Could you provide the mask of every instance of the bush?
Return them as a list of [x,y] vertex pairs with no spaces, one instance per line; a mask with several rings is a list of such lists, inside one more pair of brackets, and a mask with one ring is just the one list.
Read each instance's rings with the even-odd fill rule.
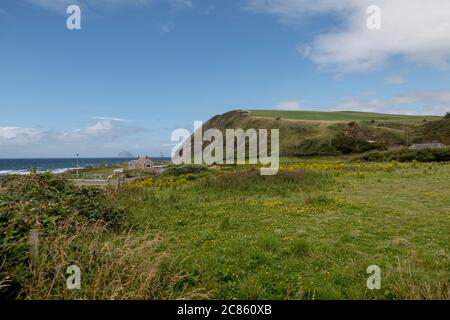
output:
[[184,165],[182,166],[176,166],[170,167],[163,173],[166,175],[172,175],[176,176],[186,174],[195,174],[204,172],[208,170],[206,166],[200,165]]
[[333,147],[338,151],[344,154],[359,153],[366,152],[372,150],[386,150],[386,146],[376,143],[371,143],[367,141],[347,136],[341,134],[337,136],[333,141]]
[[425,162],[441,162],[450,161],[450,148],[442,148],[440,149],[425,149],[421,150],[403,149],[400,150],[383,152],[375,151],[368,152],[360,156],[355,158],[355,160],[370,161],[391,161],[408,162],[412,161]]
[[[36,230],[43,238],[56,235],[60,226],[69,220],[84,221],[89,224],[103,222],[109,229],[118,229],[126,225],[126,214],[124,209],[112,207],[108,202],[105,191],[93,188],[84,188],[80,189],[61,177],[47,173],[43,174],[32,173],[28,176],[8,178],[1,187],[0,198],[0,297],[12,298],[17,297],[24,282],[26,282],[29,276],[27,269],[29,262],[29,249],[28,240],[31,230]],[[2,288],[1,283],[5,278],[11,285]]]

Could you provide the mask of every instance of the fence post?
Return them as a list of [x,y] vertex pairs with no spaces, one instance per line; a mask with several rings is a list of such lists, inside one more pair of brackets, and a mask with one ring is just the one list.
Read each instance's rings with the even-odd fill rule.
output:
[[30,250],[30,257],[32,264],[35,264],[39,255],[39,234],[38,230],[34,229],[33,228],[30,232],[29,240]]

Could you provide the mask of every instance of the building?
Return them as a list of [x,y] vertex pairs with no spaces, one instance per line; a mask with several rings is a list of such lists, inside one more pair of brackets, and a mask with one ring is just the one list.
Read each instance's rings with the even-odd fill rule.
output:
[[446,148],[446,145],[443,144],[436,141],[431,142],[433,143],[428,143],[414,144],[409,147],[409,149],[417,150],[430,149],[435,149]]
[[154,164],[152,160],[147,156],[140,156],[139,159],[130,161],[128,164],[128,169],[133,170],[150,170],[154,171]]

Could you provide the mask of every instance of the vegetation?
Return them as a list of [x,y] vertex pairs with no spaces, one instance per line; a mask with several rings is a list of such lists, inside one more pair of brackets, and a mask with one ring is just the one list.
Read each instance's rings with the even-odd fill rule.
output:
[[[0,298],[17,299],[364,299],[450,299],[449,211],[450,149],[411,150],[407,149],[384,151],[384,143],[368,142],[364,137],[375,135],[384,141],[394,141],[399,129],[396,118],[388,127],[378,127],[375,115],[369,114],[373,121],[341,122],[317,126],[277,118],[288,139],[301,131],[308,137],[290,151],[317,150],[318,145],[329,149],[328,142],[314,142],[315,129],[334,134],[334,152],[351,153],[369,151],[358,156],[283,157],[277,176],[260,176],[259,165],[170,166],[162,175],[143,175],[141,179],[113,188],[78,188],[67,180],[73,173],[63,175],[39,174],[4,177],[0,182]],[[221,124],[225,128],[231,123],[268,125],[263,120],[234,112],[212,119],[208,125]],[[81,290],[66,289],[66,268],[74,264],[82,269]],[[382,290],[367,290],[367,269],[369,265],[378,265],[382,271]],[[423,137],[430,128],[445,127],[445,122],[431,120],[419,125]],[[39,234],[38,253],[30,251],[30,234]],[[97,171],[90,169],[85,173],[94,176]]]
[[409,162],[413,161],[422,162],[441,162],[450,161],[450,148],[443,148],[439,149],[428,149],[418,150],[404,149],[382,152],[375,151],[366,153],[359,156],[355,158],[356,160],[371,161],[392,161]]
[[[181,184],[132,187],[121,192],[121,203],[129,204],[129,210],[133,213],[136,225],[160,232],[168,252],[178,259],[180,267],[193,276],[185,285],[194,290],[204,290],[211,293],[210,298],[233,299],[449,299],[448,209],[450,202],[447,192],[450,175],[449,164],[391,163],[361,163],[312,159],[305,162],[290,158],[284,160],[279,175],[262,177],[256,169],[219,170]],[[374,263],[383,269],[382,291],[371,291],[366,288],[366,268]]]
[[[30,299],[85,299],[176,298],[191,295],[179,286],[176,293],[171,288],[188,276],[173,267],[164,259],[166,255],[160,248],[161,239],[155,232],[132,233],[129,213],[112,199],[116,196],[109,191],[92,188],[77,188],[62,177],[50,174],[39,174],[33,173],[29,176],[11,177],[3,181],[0,192],[0,298],[7,299],[23,298]],[[65,289],[66,268],[73,264],[79,265],[83,272],[83,290],[72,291]],[[37,256],[30,255],[30,246],[29,239],[32,230],[39,235],[37,247]]]
[[400,122],[402,123],[407,122],[419,124],[424,119],[432,121],[440,118],[436,116],[414,116],[402,115],[384,114],[364,112],[341,111],[333,112],[309,111],[294,111],[272,110],[253,110],[249,112],[255,116],[269,118],[280,117],[284,119],[301,120],[324,121],[339,121],[343,122],[356,121],[361,121],[386,122],[384,121],[393,122]]
[[[284,158],[278,176],[261,176],[256,166],[225,166],[217,169],[193,168],[175,169],[156,178],[166,183],[154,184],[133,184],[118,191],[76,188],[62,178],[48,174],[14,178],[2,183],[0,194],[1,258],[0,278],[3,297],[33,299],[124,299],[189,298],[258,299],[449,299],[449,242],[448,221],[450,168],[448,163],[376,163],[350,162],[328,158],[303,160]],[[82,268],[82,289],[71,291],[65,288],[65,269],[73,263]],[[382,268],[382,290],[369,291],[366,287],[366,268],[374,263]],[[30,261],[27,240],[30,229],[39,230],[41,244],[38,258]]]
[[450,125],[447,118],[435,117],[393,115],[358,112],[326,112],[259,110],[247,111],[237,110],[213,117],[204,124],[204,130],[211,128],[216,128],[223,131],[228,128],[237,128],[248,129],[271,128],[280,130],[280,151],[282,156],[330,155],[361,153],[371,150],[384,150],[394,147],[406,146],[412,143],[432,142],[436,140],[445,144],[450,144]]
[[436,121],[429,122],[417,128],[414,133],[414,142],[418,143],[438,141],[447,145],[450,145],[450,119],[445,118],[440,120]]

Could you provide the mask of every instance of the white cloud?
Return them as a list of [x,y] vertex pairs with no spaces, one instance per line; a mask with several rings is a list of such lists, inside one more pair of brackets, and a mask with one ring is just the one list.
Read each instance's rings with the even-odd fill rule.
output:
[[174,9],[179,9],[192,8],[190,9],[194,8],[193,2],[190,0],[172,0],[172,5]]
[[93,119],[100,120],[109,120],[119,122],[132,122],[133,120],[126,119],[120,118],[111,117],[95,116],[90,117]]
[[66,14],[66,9],[68,6],[73,4],[80,5],[84,2],[83,1],[71,0],[24,0],[26,1],[33,4],[52,10],[59,11],[63,14]]
[[[250,12],[275,14],[285,21],[300,21],[312,15],[328,15],[339,23],[327,32],[317,35],[311,43],[300,45],[301,52],[319,66],[343,72],[356,72],[375,70],[391,57],[398,56],[409,62],[424,63],[442,69],[450,70],[450,0],[379,0],[375,1],[370,0],[248,0],[247,8]],[[368,6],[375,4],[381,8],[381,30],[369,30],[366,25],[367,15],[366,10]]]
[[172,32],[175,28],[176,27],[175,23],[171,22],[167,22],[169,23],[162,24],[159,28],[159,29],[162,34],[164,34]]
[[400,85],[405,83],[406,81],[402,75],[398,75],[393,74],[389,75],[385,78],[385,83],[391,85]]
[[291,100],[289,101],[285,101],[278,103],[275,107],[276,109],[281,110],[285,110],[290,111],[299,110],[301,109],[300,102],[295,100]]
[[58,11],[64,14],[67,7],[72,4],[76,4],[84,8],[94,8],[98,10],[107,10],[125,7],[127,6],[142,7],[146,7],[158,3],[165,3],[173,8],[177,10],[187,8],[194,8],[194,4],[189,0],[23,0],[28,2],[51,10]]
[[48,134],[45,130],[36,128],[31,128],[9,127],[0,127],[0,146],[9,144],[21,146],[33,143],[39,142],[42,138]]
[[382,106],[380,102],[376,100],[367,101],[359,97],[352,97],[338,102],[337,104],[329,109],[331,111],[351,111],[372,112],[382,112]]
[[375,99],[369,100],[358,97],[355,97],[340,101],[334,106],[329,109],[333,111],[357,111],[374,112],[396,114],[409,114],[434,115],[443,116],[446,112],[450,111],[450,89],[445,90],[429,91],[416,91],[400,94],[390,98],[384,99]]
[[108,142],[133,134],[146,131],[146,130],[139,128],[127,126],[122,121],[104,120],[99,120],[93,124],[80,129],[62,131],[37,128],[9,127],[0,127],[0,146],[22,146],[48,144],[53,144],[56,148],[58,143],[77,143],[96,144],[100,145],[107,140]]
[[356,5],[360,1],[344,0],[318,0],[314,1],[308,0],[248,0],[246,7],[248,11],[259,13],[268,13],[277,15],[282,18],[296,20],[308,16],[330,11],[339,12],[343,12]]

